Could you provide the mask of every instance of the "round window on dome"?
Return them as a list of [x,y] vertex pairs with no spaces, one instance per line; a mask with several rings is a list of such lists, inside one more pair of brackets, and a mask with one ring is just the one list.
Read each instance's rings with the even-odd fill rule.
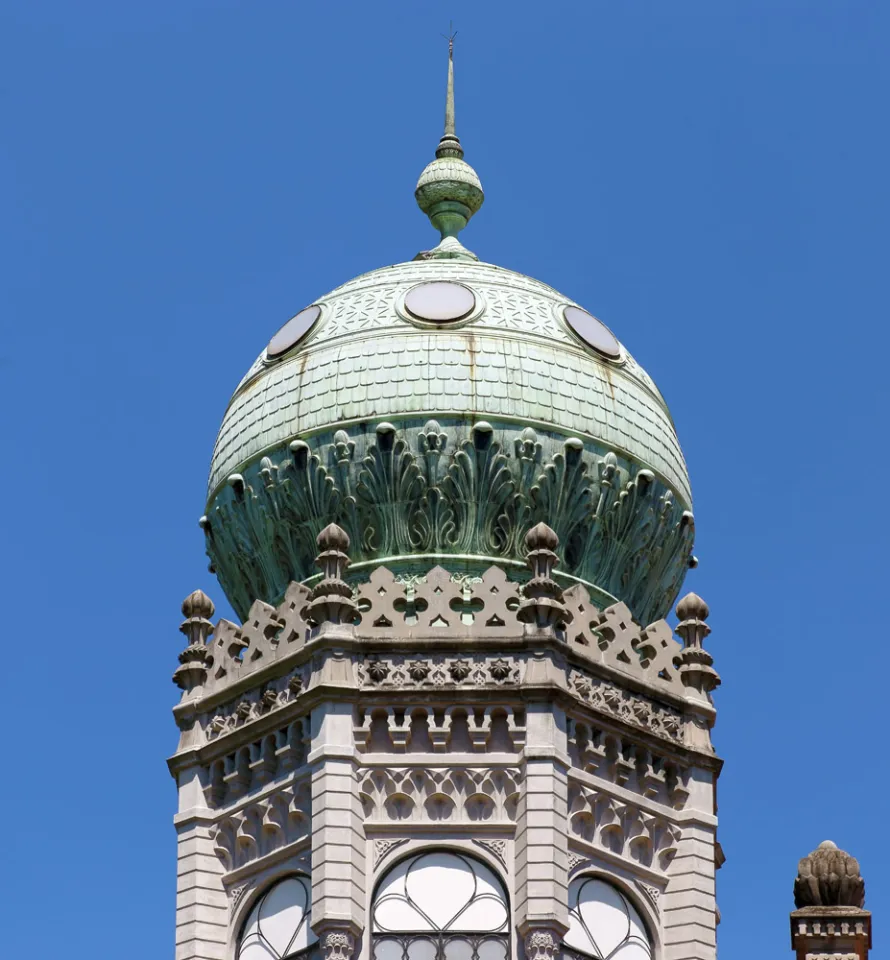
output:
[[320,316],[321,308],[315,304],[302,310],[284,324],[271,339],[266,349],[267,358],[274,358],[288,351],[307,336]]
[[435,323],[452,323],[464,319],[472,313],[476,305],[476,298],[472,291],[462,284],[446,281],[431,281],[414,286],[405,296],[405,308],[414,318]]
[[609,329],[599,320],[591,314],[576,306],[567,306],[564,310],[564,318],[574,333],[585,343],[599,353],[611,359],[618,359],[621,355],[621,350],[619,342]]

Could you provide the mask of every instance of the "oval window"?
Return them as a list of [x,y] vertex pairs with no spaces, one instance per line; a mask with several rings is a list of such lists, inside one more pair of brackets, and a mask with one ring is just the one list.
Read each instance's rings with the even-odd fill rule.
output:
[[591,314],[576,306],[567,306],[564,310],[564,318],[574,333],[584,342],[598,352],[612,359],[618,359],[621,354],[620,344],[610,330],[599,320]]
[[472,291],[462,284],[445,281],[431,281],[414,287],[405,295],[405,307],[412,316],[422,320],[438,323],[446,323],[455,322],[465,318],[475,309],[476,299]]
[[267,356],[271,358],[278,356],[289,350],[305,337],[310,332],[321,312],[320,306],[312,305],[301,311],[285,323],[271,339],[266,350]]

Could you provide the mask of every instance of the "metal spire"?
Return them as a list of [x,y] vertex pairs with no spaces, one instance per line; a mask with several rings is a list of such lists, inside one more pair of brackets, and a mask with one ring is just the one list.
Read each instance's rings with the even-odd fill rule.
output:
[[477,173],[463,160],[464,152],[455,130],[453,50],[456,33],[451,31],[447,37],[449,50],[444,132],[436,150],[436,158],[423,171],[417,183],[415,197],[422,211],[427,214],[434,227],[440,232],[441,242],[435,249],[418,255],[420,259],[439,258],[479,259],[460,244],[457,237],[469,220],[480,208],[485,197]]
[[457,34],[456,32],[451,32],[444,38],[448,40],[449,55],[444,128],[444,132],[436,152],[437,157],[449,156],[463,158],[463,151],[459,139],[456,134],[455,125],[454,90],[454,73],[453,56],[454,40]]

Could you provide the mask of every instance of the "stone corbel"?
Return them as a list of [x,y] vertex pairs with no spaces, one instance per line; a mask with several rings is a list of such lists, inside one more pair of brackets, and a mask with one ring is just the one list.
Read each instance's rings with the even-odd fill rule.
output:
[[562,935],[560,931],[555,927],[535,927],[526,932],[524,940],[526,960],[558,960],[561,953]]

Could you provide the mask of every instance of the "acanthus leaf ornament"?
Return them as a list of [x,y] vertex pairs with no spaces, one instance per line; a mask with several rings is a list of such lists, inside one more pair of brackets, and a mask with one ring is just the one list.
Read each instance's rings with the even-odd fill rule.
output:
[[385,556],[409,559],[418,554],[443,554],[523,560],[525,534],[536,519],[546,519],[561,540],[559,570],[606,592],[598,601],[605,606],[616,596],[625,602],[639,622],[647,623],[666,615],[690,562],[694,533],[693,515],[655,475],[579,438],[542,435],[534,429],[477,422],[468,435],[455,425],[431,419],[413,429],[382,422],[372,431],[348,433],[341,428],[327,435],[292,441],[279,458],[270,453],[235,475],[217,492],[201,522],[212,567],[236,610],[243,618],[256,598],[277,603],[290,581],[312,577],[316,535],[330,521],[349,533],[353,564]]

